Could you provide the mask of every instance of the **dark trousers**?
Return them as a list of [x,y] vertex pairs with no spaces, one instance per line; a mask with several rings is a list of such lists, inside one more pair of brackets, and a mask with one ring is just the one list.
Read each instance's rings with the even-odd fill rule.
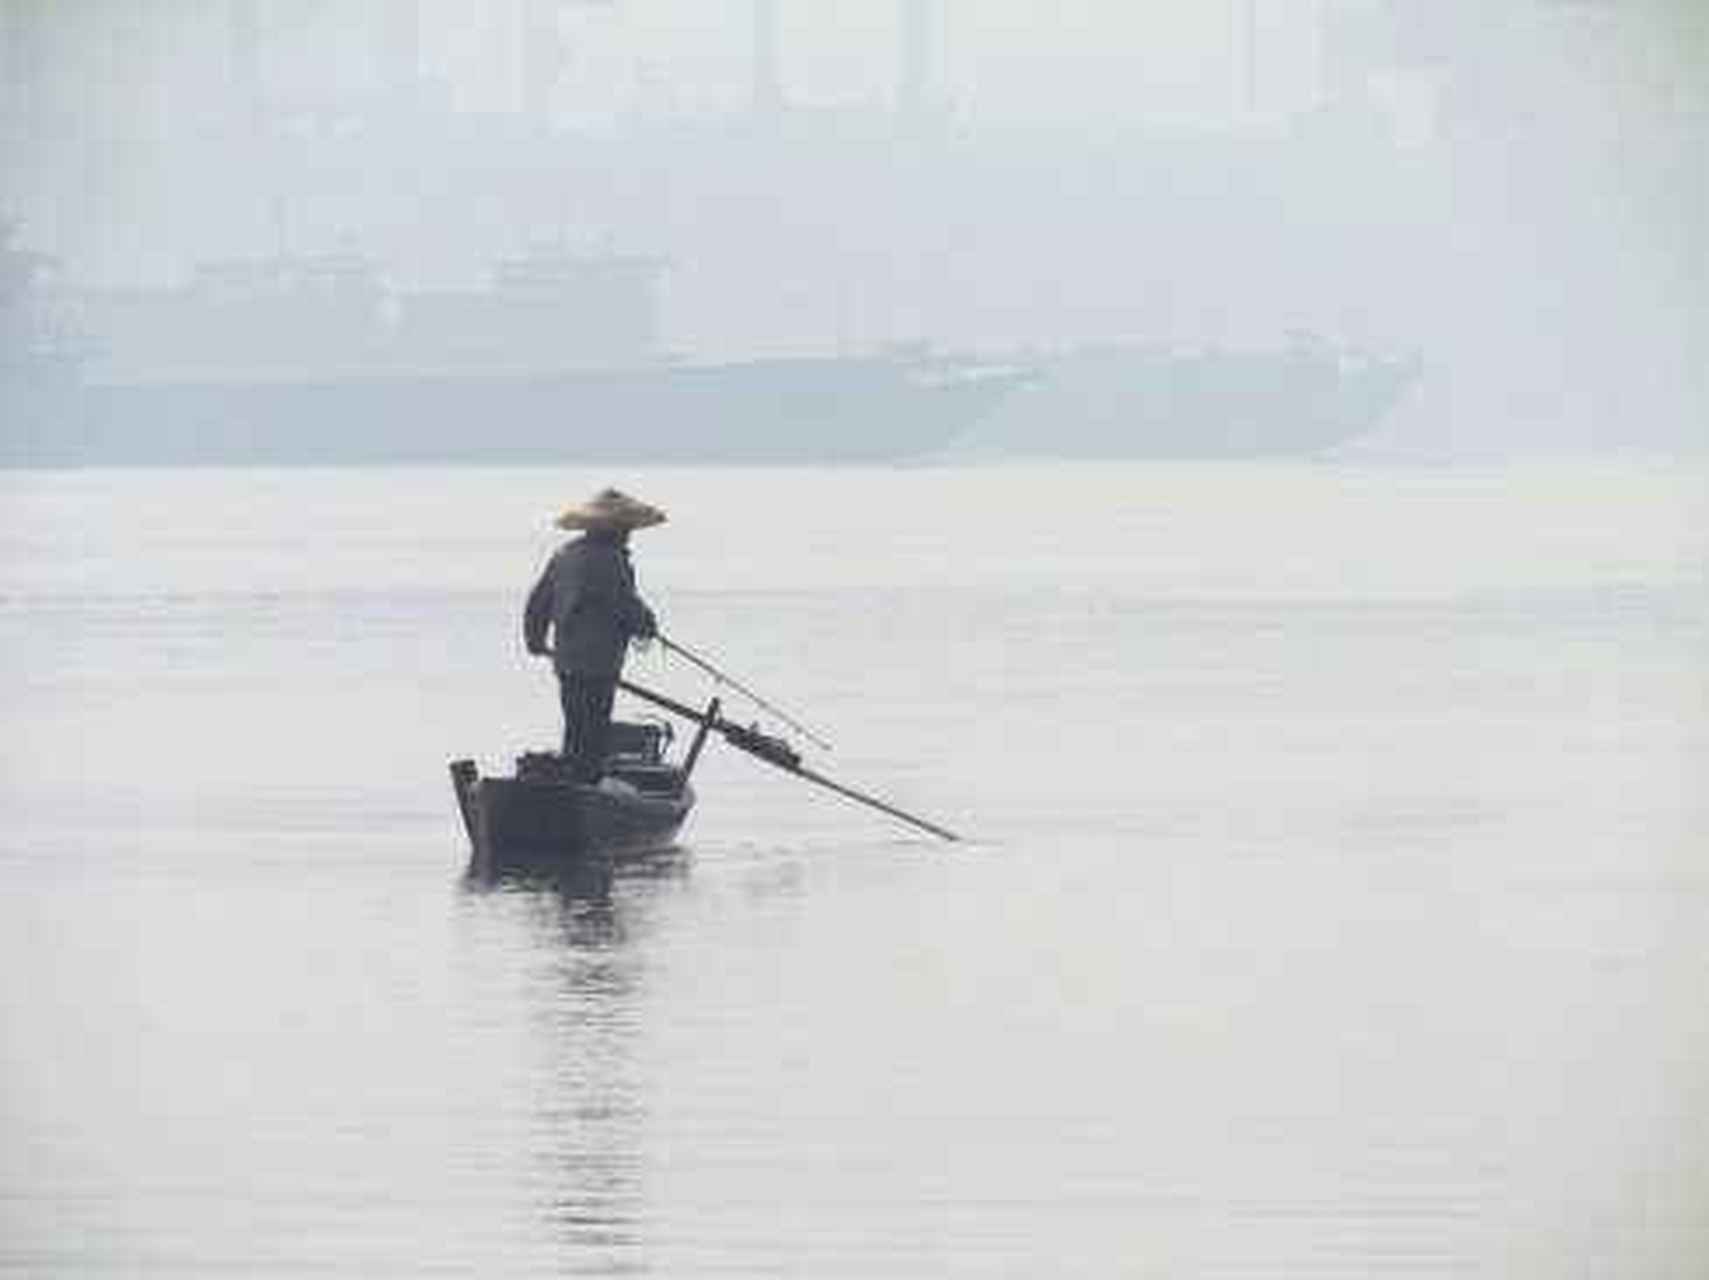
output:
[[564,717],[563,756],[572,763],[573,774],[578,780],[590,782],[597,780],[603,769],[617,677],[558,672],[560,703]]

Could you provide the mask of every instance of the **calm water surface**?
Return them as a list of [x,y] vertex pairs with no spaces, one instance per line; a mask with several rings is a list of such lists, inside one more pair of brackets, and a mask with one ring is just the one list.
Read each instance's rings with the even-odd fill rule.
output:
[[[0,474],[0,639],[7,727],[0,752],[0,1273],[33,1276],[319,1275],[1685,1277],[1709,1272],[1709,870],[1709,497],[1703,472],[1628,464],[1394,473],[1309,466],[1128,466],[851,471],[363,471]],[[457,754],[494,766],[556,733],[552,680],[519,651],[520,596],[551,546],[554,509],[613,479],[670,508],[673,523],[637,539],[638,568],[668,627],[834,738],[820,766],[970,834],[944,847],[715,746],[681,851],[600,883],[473,890],[443,768]],[[634,673],[696,699],[709,692],[692,671],[648,654]]]

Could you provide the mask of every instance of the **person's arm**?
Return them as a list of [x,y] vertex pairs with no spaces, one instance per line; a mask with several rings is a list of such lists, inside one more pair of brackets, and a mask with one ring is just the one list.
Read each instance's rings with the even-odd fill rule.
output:
[[524,641],[528,653],[536,655],[548,655],[547,634],[554,611],[554,573],[556,557],[548,564],[528,595],[524,612]]

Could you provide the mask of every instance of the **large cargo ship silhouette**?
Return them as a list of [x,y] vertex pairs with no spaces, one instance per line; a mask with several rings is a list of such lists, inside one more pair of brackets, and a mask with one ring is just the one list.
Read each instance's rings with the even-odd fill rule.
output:
[[391,292],[367,257],[345,252],[204,264],[181,288],[65,295],[57,312],[44,304],[48,259],[9,246],[0,251],[6,358],[0,369],[0,466],[686,463],[690,464],[863,463],[934,457],[1225,458],[1322,454],[1373,429],[1419,376],[1416,359],[1361,355],[1300,334],[1268,350],[1188,350],[1112,342],[1002,358],[953,357],[916,346],[858,355],[788,355],[718,363],[677,361],[659,353],[656,294],[662,264],[649,257],[540,247],[498,265],[487,288],[460,292]]
[[0,463],[11,465],[237,465],[863,462],[903,458],[939,449],[996,405],[1017,381],[1011,371],[909,349],[857,355],[786,355],[716,363],[670,360],[656,346],[654,286],[661,264],[645,257],[539,248],[499,265],[488,288],[461,293],[390,293],[366,258],[345,252],[204,265],[181,288],[83,294],[68,305],[87,341],[76,351],[40,320],[42,258],[7,247],[4,251],[6,334]]

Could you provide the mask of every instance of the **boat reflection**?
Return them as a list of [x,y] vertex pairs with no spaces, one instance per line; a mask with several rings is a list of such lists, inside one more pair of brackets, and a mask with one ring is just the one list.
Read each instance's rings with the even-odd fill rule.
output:
[[552,864],[484,870],[477,859],[472,858],[462,877],[462,888],[471,893],[514,893],[532,895],[546,903],[555,899],[561,906],[610,900],[622,885],[685,878],[691,860],[687,849],[677,844],[660,848],[625,852],[618,856],[587,855]]
[[584,860],[550,871],[465,881],[471,891],[514,909],[528,961],[523,974],[523,1034],[530,1043],[532,1099],[526,1108],[527,1142],[536,1202],[530,1211],[545,1227],[564,1271],[583,1275],[638,1275],[648,1271],[645,1254],[648,1081],[643,1052],[648,1018],[648,976],[665,899],[688,879],[689,856],[678,847],[638,857]]

